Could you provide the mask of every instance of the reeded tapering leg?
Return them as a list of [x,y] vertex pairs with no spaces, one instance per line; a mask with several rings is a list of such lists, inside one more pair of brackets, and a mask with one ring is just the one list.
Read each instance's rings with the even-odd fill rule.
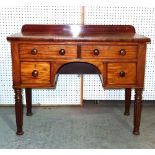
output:
[[136,90],[135,88],[135,96],[134,111],[134,125],[133,134],[138,135],[140,134],[139,130],[140,126],[141,115],[142,105],[142,89],[137,88]]
[[22,96],[22,89],[20,88],[14,88],[15,96],[15,106],[16,120],[17,130],[16,134],[19,135],[23,135],[24,133],[22,128],[23,124],[23,111]]
[[27,88],[25,89],[26,97],[26,104],[27,110],[26,114],[27,116],[31,116],[32,114],[32,89],[31,88]]
[[126,116],[130,115],[130,111],[131,99],[131,88],[126,88],[125,91],[125,110],[124,115],[128,115]]

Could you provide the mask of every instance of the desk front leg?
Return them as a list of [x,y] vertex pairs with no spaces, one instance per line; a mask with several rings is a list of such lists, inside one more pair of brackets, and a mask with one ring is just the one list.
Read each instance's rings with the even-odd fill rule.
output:
[[134,126],[133,133],[134,135],[138,135],[141,133],[139,132],[141,117],[142,103],[142,89],[138,88],[136,89],[135,90],[135,95],[134,110]]
[[23,135],[24,133],[22,128],[23,124],[23,111],[22,96],[22,89],[20,88],[14,88],[15,96],[15,106],[16,120],[17,130],[16,134],[19,135]]

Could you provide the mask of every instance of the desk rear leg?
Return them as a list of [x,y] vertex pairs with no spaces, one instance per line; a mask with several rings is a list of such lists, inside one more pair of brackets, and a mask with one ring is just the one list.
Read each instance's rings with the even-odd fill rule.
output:
[[31,88],[27,88],[25,89],[26,99],[26,106],[27,110],[26,114],[27,116],[31,116],[33,114],[32,111],[32,89]]
[[131,98],[131,88],[126,88],[125,91],[125,110],[124,115],[128,116],[129,114],[130,116],[130,112]]
[[142,103],[142,89],[138,88],[136,89],[135,90],[135,95],[134,110],[134,126],[133,133],[134,135],[138,135],[141,133],[139,132],[141,117]]

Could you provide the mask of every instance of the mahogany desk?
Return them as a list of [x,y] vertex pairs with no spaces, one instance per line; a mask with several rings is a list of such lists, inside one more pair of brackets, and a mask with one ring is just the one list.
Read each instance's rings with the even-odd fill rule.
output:
[[32,105],[31,98],[31,88],[56,88],[57,75],[62,72],[63,74],[63,68],[69,73],[90,73],[95,69],[100,76],[102,84],[104,88],[125,88],[125,115],[129,115],[131,92],[131,88],[135,88],[134,118],[134,125],[133,134],[138,135],[139,131],[141,115],[142,101],[142,90],[144,86],[145,59],[146,51],[146,43],[151,41],[150,39],[141,35],[136,34],[134,26],[129,25],[24,25],[20,33],[9,36],[7,39],[11,43],[13,86],[15,93],[15,106],[17,130],[16,134],[21,135],[24,133],[22,128],[23,124],[22,88],[26,88],[27,115],[32,115],[31,109]]

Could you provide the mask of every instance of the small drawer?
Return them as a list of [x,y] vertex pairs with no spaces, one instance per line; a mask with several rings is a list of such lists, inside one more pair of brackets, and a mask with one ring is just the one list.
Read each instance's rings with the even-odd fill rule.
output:
[[108,63],[107,68],[107,83],[109,84],[116,85],[131,84],[132,85],[136,84],[136,63]]
[[58,59],[65,58],[76,58],[77,56],[77,46],[75,45],[65,45],[59,44],[61,45],[56,44],[58,45],[44,44],[46,45],[42,44],[20,44],[19,47],[20,58],[26,58],[30,59],[39,58],[37,59],[42,58],[60,58]]
[[118,45],[120,46],[114,45],[109,45],[111,46],[105,45],[83,45],[82,48],[81,57],[84,58],[117,58],[121,59],[128,58],[126,59],[132,58],[132,59],[137,57],[137,53],[138,47],[136,46],[130,46]]
[[50,84],[50,63],[48,62],[21,62],[21,80],[22,84]]

